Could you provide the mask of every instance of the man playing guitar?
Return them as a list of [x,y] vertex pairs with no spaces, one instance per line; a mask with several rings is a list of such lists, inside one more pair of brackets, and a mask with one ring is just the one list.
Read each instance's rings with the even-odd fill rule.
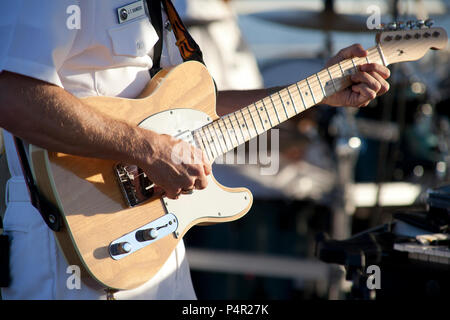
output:
[[[138,165],[168,198],[175,199],[194,189],[203,189],[207,187],[206,177],[211,173],[211,164],[203,158],[201,163],[174,163],[171,157],[173,148],[180,143],[195,153],[195,147],[170,136],[137,127],[104,114],[85,104],[81,98],[89,96],[114,96],[128,98],[136,98],[150,79],[148,71],[152,66],[153,47],[158,38],[145,13],[122,24],[118,23],[116,9],[128,5],[130,0],[93,1],[47,0],[38,1],[23,0],[4,2],[0,15],[0,37],[2,44],[0,51],[0,127],[5,128],[5,145],[12,177],[8,192],[9,202],[4,221],[5,231],[11,235],[11,286],[2,289],[2,297],[6,299],[98,299],[104,297],[104,292],[83,286],[78,290],[66,289],[67,265],[53,237],[34,208],[30,204],[11,135],[17,136],[29,143],[53,151],[82,156],[114,160]],[[195,299],[184,251],[182,240],[158,275],[139,288],[116,293],[118,299]],[[360,66],[358,73],[351,75],[352,86],[325,99],[324,103],[333,106],[364,107],[372,100],[388,91],[389,85],[386,80],[390,74],[389,69],[379,64],[370,63]],[[258,90],[218,92],[217,109],[219,114],[230,113],[274,92],[275,88]],[[164,29],[164,47],[161,62],[162,66],[176,65],[182,62],[171,30]],[[353,45],[342,50],[327,63],[331,65],[350,57],[364,57],[368,53],[359,45]],[[77,4],[80,10],[81,28],[68,28],[67,23],[69,8]],[[163,20],[167,22],[167,16],[163,12]]]

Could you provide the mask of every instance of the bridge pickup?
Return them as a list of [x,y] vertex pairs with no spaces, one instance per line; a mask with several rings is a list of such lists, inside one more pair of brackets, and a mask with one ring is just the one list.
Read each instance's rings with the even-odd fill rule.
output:
[[135,165],[131,165],[120,163],[113,167],[120,187],[123,195],[125,199],[126,203],[129,207],[133,207],[147,200],[153,196],[154,192],[154,185],[148,178],[144,171]]

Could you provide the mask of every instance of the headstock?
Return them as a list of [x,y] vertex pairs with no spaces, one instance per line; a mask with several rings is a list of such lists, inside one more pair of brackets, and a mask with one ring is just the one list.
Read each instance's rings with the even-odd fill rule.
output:
[[418,21],[398,22],[391,23],[386,26],[383,25],[381,30],[377,35],[376,40],[381,47],[387,64],[389,64],[406,61],[412,61],[417,60],[423,57],[429,49],[433,49],[437,50],[445,48],[447,44],[448,38],[446,31],[442,28],[432,28],[433,20],[416,20]]

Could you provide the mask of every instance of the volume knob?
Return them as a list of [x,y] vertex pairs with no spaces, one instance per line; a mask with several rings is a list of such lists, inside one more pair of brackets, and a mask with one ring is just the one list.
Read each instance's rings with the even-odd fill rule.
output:
[[151,229],[140,230],[137,232],[136,233],[136,239],[141,242],[146,241],[153,240],[157,238],[158,236],[158,231],[154,228],[149,228]]
[[129,253],[132,249],[132,247],[130,243],[126,242],[120,242],[122,243],[117,243],[112,245],[110,248],[110,253],[113,255],[119,255]]

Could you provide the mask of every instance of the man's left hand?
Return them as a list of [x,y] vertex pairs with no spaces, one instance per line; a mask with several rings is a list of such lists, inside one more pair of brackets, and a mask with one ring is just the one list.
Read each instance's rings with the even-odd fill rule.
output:
[[[359,71],[350,76],[350,78],[353,83],[351,86],[342,91],[338,92],[331,96],[324,99],[322,102],[329,105],[334,106],[366,107],[374,98],[385,93],[389,90],[389,84],[386,80],[390,75],[390,71],[387,67],[374,63],[359,65]],[[328,67],[337,63],[343,60],[355,57],[365,57],[369,53],[361,47],[358,43],[349,47],[343,49],[335,56],[328,61],[326,65]]]

